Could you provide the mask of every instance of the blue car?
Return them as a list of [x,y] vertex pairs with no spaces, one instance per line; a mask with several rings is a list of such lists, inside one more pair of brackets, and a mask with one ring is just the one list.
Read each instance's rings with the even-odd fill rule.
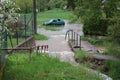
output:
[[61,19],[52,19],[49,21],[44,23],[43,25],[47,26],[48,25],[64,25],[65,23],[65,21]]

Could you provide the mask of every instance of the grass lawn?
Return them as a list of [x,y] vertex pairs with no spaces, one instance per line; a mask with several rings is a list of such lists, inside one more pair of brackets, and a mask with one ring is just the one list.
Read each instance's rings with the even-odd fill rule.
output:
[[[12,38],[10,42],[10,40],[9,37],[7,41],[8,47],[8,48],[12,48],[12,46],[13,44],[13,47],[17,45],[17,39],[16,38]],[[23,38],[19,38],[18,40],[18,44],[24,40]],[[12,45],[11,45],[11,41],[12,41]]]
[[49,21],[50,19],[59,18],[66,20],[70,20],[71,19],[73,15],[72,12],[68,11],[64,11],[59,9],[53,9],[55,10],[51,10],[43,12],[39,12],[37,15],[37,23],[38,27],[43,28],[54,31],[57,30],[55,26],[43,26],[43,23]]
[[48,40],[48,37],[45,36],[41,34],[35,34],[34,36],[36,40]]
[[73,66],[65,62],[61,62],[56,58],[49,57],[48,55],[42,54],[41,54],[37,56],[33,53],[32,55],[32,59],[30,63],[28,60],[28,54],[21,53],[19,54],[11,54],[8,58],[6,63],[5,72],[4,70],[3,80],[103,80],[99,78],[98,75],[92,74],[84,69],[83,67],[79,66]]

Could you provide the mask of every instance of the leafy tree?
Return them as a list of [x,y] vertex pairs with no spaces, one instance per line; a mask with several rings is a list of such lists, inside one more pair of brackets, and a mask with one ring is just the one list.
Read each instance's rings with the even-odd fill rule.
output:
[[9,32],[12,31],[12,26],[8,26],[10,25],[15,22],[16,22],[18,18],[18,14],[15,12],[17,9],[16,7],[15,9],[15,4],[13,2],[9,1],[5,2],[7,1],[4,2],[0,2],[0,47],[3,40],[4,41],[3,37],[2,39],[2,35],[5,31]]
[[75,4],[76,0],[67,0],[67,8],[72,8],[73,11],[75,8]]
[[112,22],[114,25],[114,21],[115,23],[117,22],[112,20],[112,21],[109,19],[116,17],[114,16],[118,16],[119,18],[120,14],[119,15],[120,11],[117,10],[117,6],[118,8],[119,6],[120,1],[118,0],[113,0],[115,1],[111,0],[77,0],[76,3],[76,7],[74,11],[74,12],[77,17],[78,18],[82,18],[84,25],[83,29],[85,34],[100,35],[106,35],[107,33],[107,29],[109,25],[111,25]]
[[29,13],[33,11],[33,0],[28,0],[30,1],[26,0],[11,0],[15,2],[16,6],[20,8],[21,9],[20,12],[25,13]]
[[49,1],[51,0],[36,0],[37,2],[37,7],[39,11],[43,11],[47,9],[49,5]]
[[100,8],[101,4],[101,1],[99,0],[78,0],[76,3],[76,7],[74,13],[75,11],[75,16],[76,14],[79,19],[79,17],[83,19],[83,21],[84,25],[83,30],[85,34],[94,35],[105,35],[106,33],[107,27],[106,23],[107,24],[106,20],[103,19],[104,17],[102,9]]
[[112,18],[118,10],[117,11],[117,6],[118,0],[113,0],[115,1],[111,0],[107,0],[104,4],[105,8],[104,6],[104,9],[103,9],[106,15],[106,18]]
[[108,33],[108,35],[109,39],[120,43],[120,19],[118,18],[113,18],[114,23],[109,26],[107,31]]

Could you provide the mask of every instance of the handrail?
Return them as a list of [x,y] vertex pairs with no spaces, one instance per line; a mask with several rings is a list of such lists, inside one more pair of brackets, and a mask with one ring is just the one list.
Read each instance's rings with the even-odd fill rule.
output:
[[68,36],[68,41],[72,47],[73,48],[77,48],[81,49],[81,37],[78,33],[71,29],[70,29],[66,32],[65,39],[66,40]]

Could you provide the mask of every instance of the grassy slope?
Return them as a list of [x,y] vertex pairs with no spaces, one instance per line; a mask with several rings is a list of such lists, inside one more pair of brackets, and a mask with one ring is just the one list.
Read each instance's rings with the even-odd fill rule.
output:
[[82,41],[83,40],[87,41],[96,46],[105,47],[106,47],[107,50],[104,52],[102,53],[108,55],[113,55],[119,58],[120,58],[120,45],[118,43],[114,42],[107,41],[107,39],[100,39],[98,40],[93,38],[87,37],[82,37]]
[[3,78],[3,80],[103,80],[101,79],[96,75],[94,75],[89,72],[84,70],[83,67],[79,66],[76,67],[64,62],[60,62],[57,58],[52,58],[46,55],[42,54],[41,54],[38,56],[37,57],[34,53],[32,56],[32,61],[30,62],[28,62],[28,54],[14,54],[10,55],[7,61],[7,62]]

